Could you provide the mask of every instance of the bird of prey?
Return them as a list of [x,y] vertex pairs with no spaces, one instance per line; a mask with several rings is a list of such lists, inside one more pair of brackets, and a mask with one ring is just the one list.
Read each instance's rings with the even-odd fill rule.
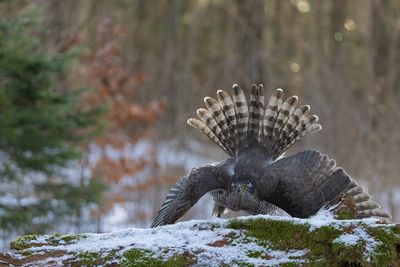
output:
[[199,119],[191,118],[186,122],[203,133],[230,156],[225,160],[193,169],[190,173],[182,177],[170,190],[151,226],[155,227],[173,223],[182,216],[204,195],[208,193],[215,199],[213,213],[219,217],[225,210],[242,211],[251,214],[271,214],[279,207],[293,217],[306,218],[318,212],[321,208],[334,200],[344,196],[353,200],[356,218],[375,217],[390,221],[390,215],[381,208],[362,187],[331,159],[326,155],[314,150],[303,151],[288,157],[283,156],[284,152],[296,142],[308,134],[321,130],[317,115],[310,115],[310,105],[297,106],[298,96],[292,96],[284,100],[283,89],[275,89],[268,102],[265,102],[263,85],[252,85],[248,104],[243,90],[235,83],[232,98],[226,91],[217,90],[217,100],[210,97],[204,97],[206,109],[201,108],[196,111]]

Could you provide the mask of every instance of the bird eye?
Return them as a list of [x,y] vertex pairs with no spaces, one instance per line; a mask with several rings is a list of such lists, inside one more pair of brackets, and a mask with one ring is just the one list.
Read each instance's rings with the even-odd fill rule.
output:
[[242,191],[248,191],[249,188],[248,185],[243,185],[242,189],[244,190]]

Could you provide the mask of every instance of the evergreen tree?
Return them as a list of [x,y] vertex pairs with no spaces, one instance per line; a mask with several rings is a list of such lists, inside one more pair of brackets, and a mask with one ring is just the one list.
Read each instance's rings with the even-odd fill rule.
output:
[[91,203],[97,203],[104,186],[97,180],[86,177],[79,171],[66,173],[66,168],[71,169],[80,157],[79,145],[88,142],[93,135],[97,133],[100,125],[97,115],[102,111],[97,108],[82,108],[79,101],[84,90],[67,90],[62,87],[65,74],[75,53],[68,53],[49,55],[39,51],[40,43],[34,35],[32,23],[24,17],[16,21],[0,19],[0,227],[3,240],[13,233],[18,234],[33,232],[51,232],[53,225],[60,225],[65,220],[70,220],[81,215],[82,207]]

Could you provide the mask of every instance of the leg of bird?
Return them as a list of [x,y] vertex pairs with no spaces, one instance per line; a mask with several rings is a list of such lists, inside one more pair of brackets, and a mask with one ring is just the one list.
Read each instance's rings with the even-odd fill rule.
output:
[[220,205],[215,202],[214,201],[214,206],[213,208],[211,217],[216,217],[220,218],[223,213],[224,213],[225,209],[226,208]]

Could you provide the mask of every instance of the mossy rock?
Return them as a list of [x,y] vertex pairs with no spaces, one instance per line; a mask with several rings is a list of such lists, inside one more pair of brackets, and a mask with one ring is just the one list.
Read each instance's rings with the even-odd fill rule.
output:
[[15,240],[10,243],[10,248],[17,250],[22,250],[31,246],[32,242],[33,241],[37,240],[38,236],[39,235],[33,234],[31,235],[27,235],[19,237]]
[[169,266],[205,266],[209,265],[224,266],[379,266],[400,266],[400,225],[384,224],[377,220],[336,220],[331,218],[317,222],[310,219],[300,219],[271,216],[250,216],[235,219],[185,222],[153,229],[129,229],[107,234],[76,234],[65,235],[57,234],[46,236],[31,235],[20,237],[11,243],[11,247],[17,251],[10,253],[0,253],[0,262],[16,265],[26,264],[32,266],[48,264],[74,266]]
[[[383,224],[380,226],[373,226],[357,221],[350,226],[338,227],[334,225],[322,226],[312,230],[310,225],[286,221],[258,219],[240,220],[232,219],[226,227],[244,231],[246,235],[256,238],[258,243],[264,247],[269,248],[286,251],[291,250],[304,250],[308,251],[305,256],[306,262],[312,266],[400,266],[400,229],[399,225],[389,226]],[[376,245],[372,250],[364,240],[360,240],[353,245],[349,245],[338,241],[340,236],[354,233],[354,231],[363,231],[373,239]],[[259,257],[264,254],[260,251],[254,251],[248,256]]]

